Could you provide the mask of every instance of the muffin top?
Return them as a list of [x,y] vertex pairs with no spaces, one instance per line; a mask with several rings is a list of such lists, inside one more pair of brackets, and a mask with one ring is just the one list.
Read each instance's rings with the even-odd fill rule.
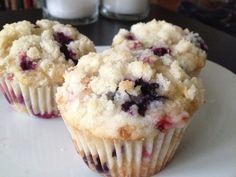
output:
[[22,21],[10,24],[6,24],[0,32],[0,76],[8,78],[10,80],[15,79],[21,83],[28,86],[33,86],[60,85],[64,82],[63,74],[65,70],[77,64],[79,58],[84,55],[95,51],[93,42],[83,35],[70,25],[65,25],[58,23],[60,22],[45,20],[38,20],[35,25],[27,21]]
[[200,71],[204,66],[207,55],[207,46],[199,35],[199,34],[191,32],[187,29],[183,30],[183,29],[177,26],[171,24],[164,21],[159,21],[153,20],[147,23],[139,23],[132,26],[130,31],[123,29],[120,30],[118,34],[114,37],[112,46],[123,50],[127,50],[131,51],[134,55],[139,54],[139,50],[150,50],[156,55],[160,57],[168,57],[173,60],[174,59],[178,61],[180,65],[189,75],[194,76],[198,75]]
[[[79,129],[88,131],[95,136],[100,137],[116,139],[135,140],[147,137],[154,136],[159,132],[163,132],[172,128],[181,128],[187,123],[194,112],[196,111],[203,101],[203,91],[201,81],[195,77],[191,77],[181,68],[178,60],[172,60],[165,62],[158,56],[150,52],[148,61],[143,57],[138,58],[128,51],[117,50],[113,48],[97,54],[91,53],[81,58],[79,64],[65,73],[65,82],[62,87],[59,87],[56,97],[57,103],[62,116],[69,125]],[[140,56],[144,56],[148,53],[145,50],[140,52]]]

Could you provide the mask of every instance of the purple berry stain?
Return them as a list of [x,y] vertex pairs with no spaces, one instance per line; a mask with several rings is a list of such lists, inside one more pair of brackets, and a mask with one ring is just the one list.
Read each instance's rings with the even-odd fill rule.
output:
[[[114,148],[113,147],[112,156],[113,158],[117,157],[116,149]],[[124,154],[125,152],[125,148],[123,144],[121,147],[121,153]]]
[[129,111],[131,106],[136,104],[135,103],[134,101],[127,101],[123,103],[122,106],[122,110],[126,112],[128,112]]
[[65,44],[63,45],[68,44],[73,40],[71,38],[67,36],[62,32],[55,32],[57,33],[53,33],[55,34],[53,35],[55,40],[59,43],[61,44]]
[[200,43],[200,48],[206,52],[208,52],[208,46],[203,42],[204,43]]
[[17,97],[17,102],[20,104],[24,104],[24,98],[22,94],[19,94]]
[[50,113],[45,113],[43,114],[39,113],[37,114],[33,113],[33,115],[39,118],[48,119],[60,116],[57,114],[59,113],[55,113],[54,112]]
[[153,51],[154,55],[156,55],[160,57],[166,55],[166,54],[170,54],[170,49],[169,48],[161,47],[152,47],[151,50]]
[[62,45],[60,48],[60,51],[64,54],[66,59],[70,59],[74,62],[75,66],[78,62],[78,60],[74,59],[76,55],[76,53],[75,53],[71,50],[68,49],[66,45]]
[[93,170],[94,168],[98,171],[96,172],[103,173],[108,173],[109,171],[109,169],[106,162],[105,162],[102,164],[99,157],[97,156],[94,160],[93,157],[90,153],[89,156],[83,156],[83,159],[84,161],[87,165],[92,167]]
[[114,148],[112,152],[112,157],[117,157],[116,150]]
[[83,157],[83,161],[87,164],[85,165],[89,165],[87,157],[84,155]]
[[134,35],[130,33],[126,35],[125,34],[125,39],[130,40],[135,40],[136,39]]
[[195,36],[193,40],[191,42],[193,43],[199,48],[206,52],[208,52],[208,47],[204,40],[199,36]]
[[55,34],[54,32],[54,36],[53,34],[55,40],[61,45],[60,48],[61,53],[65,54],[64,55],[66,60],[70,59],[74,62],[75,66],[78,62],[79,61],[75,59],[76,55],[76,53],[69,49],[68,48],[66,45],[70,43],[70,42],[74,40],[64,34],[63,32],[56,32]]
[[37,62],[31,61],[31,60],[24,52],[22,55],[21,53],[19,57],[20,65],[21,69],[24,71],[30,70],[34,70],[35,69],[37,64],[35,63]]
[[136,105],[138,108],[138,114],[142,116],[145,116],[145,114],[148,108],[149,104],[153,101],[163,101],[168,98],[167,97],[158,95],[157,90],[159,88],[159,84],[155,83],[149,83],[142,80],[144,79],[139,79],[135,81],[135,87],[140,86],[141,86],[140,91],[141,89],[141,93],[137,96],[129,95],[130,100],[125,102],[121,105],[121,109],[125,112],[129,112],[131,107],[131,106]]
[[166,115],[164,116],[156,123],[155,127],[162,132],[164,132],[172,127],[172,122],[169,116]]

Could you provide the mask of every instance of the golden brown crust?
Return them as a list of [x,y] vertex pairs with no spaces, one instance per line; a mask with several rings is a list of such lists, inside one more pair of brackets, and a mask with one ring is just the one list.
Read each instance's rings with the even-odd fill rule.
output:
[[134,128],[128,125],[127,126],[121,127],[118,129],[118,133],[120,138],[126,140],[130,139],[132,135],[133,129]]

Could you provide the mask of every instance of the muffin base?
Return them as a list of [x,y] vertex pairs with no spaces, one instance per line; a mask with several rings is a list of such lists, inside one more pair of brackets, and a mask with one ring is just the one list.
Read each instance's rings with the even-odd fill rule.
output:
[[155,137],[145,138],[141,140],[134,140],[130,141],[120,140],[115,140],[103,138],[99,138],[94,136],[89,132],[84,130],[82,131],[67,125],[67,127],[69,130],[74,144],[77,151],[83,159],[89,168],[99,173],[104,176],[109,177],[148,177],[153,175],[157,173],[164,168],[167,164],[172,158],[175,152],[179,145],[186,128],[187,127],[181,128],[171,129],[164,133],[158,133]]
[[2,93],[5,97],[9,104],[11,104],[15,110],[21,112],[25,112],[33,116],[46,119],[59,116],[59,112],[56,105],[55,100],[55,95],[57,87],[57,86],[36,87],[36,88],[32,87],[28,87],[18,82],[13,80],[9,80],[6,78],[1,78],[0,81],[0,88]]

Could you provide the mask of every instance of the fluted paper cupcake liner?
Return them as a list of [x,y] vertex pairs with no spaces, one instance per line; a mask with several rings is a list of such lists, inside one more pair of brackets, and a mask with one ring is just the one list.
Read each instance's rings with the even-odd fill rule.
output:
[[186,127],[182,128],[171,129],[164,133],[160,132],[157,136],[143,139],[141,140],[130,141],[116,140],[98,138],[85,131],[81,131],[72,127],[67,125],[72,137],[75,146],[77,151],[82,157],[87,166],[92,169],[98,172],[103,176],[118,177],[148,177],[153,175],[157,173],[166,166],[166,165],[172,158],[181,140],[184,133]]
[[55,95],[57,87],[57,86],[33,87],[28,87],[16,81],[7,79],[5,78],[1,78],[0,81],[0,87],[1,91],[7,100],[16,110],[21,112],[25,112],[33,116],[34,116],[42,118],[48,118],[57,117],[59,116],[59,112],[56,105],[55,100]]

